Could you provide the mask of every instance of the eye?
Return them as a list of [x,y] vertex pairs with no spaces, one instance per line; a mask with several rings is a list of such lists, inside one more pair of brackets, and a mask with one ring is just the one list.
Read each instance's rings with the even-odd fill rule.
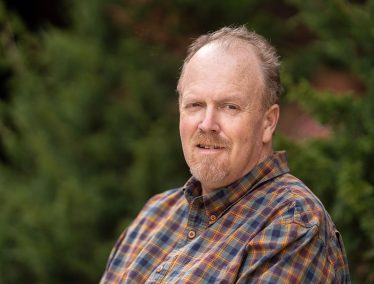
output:
[[181,110],[182,110],[187,113],[197,113],[203,109],[205,105],[204,104],[203,102],[195,101],[191,101],[183,103],[182,104]]
[[185,104],[184,108],[187,109],[197,109],[203,107],[203,104],[199,102],[193,102]]
[[224,104],[222,108],[229,111],[238,111],[240,110],[240,106],[236,104],[227,103],[229,104]]

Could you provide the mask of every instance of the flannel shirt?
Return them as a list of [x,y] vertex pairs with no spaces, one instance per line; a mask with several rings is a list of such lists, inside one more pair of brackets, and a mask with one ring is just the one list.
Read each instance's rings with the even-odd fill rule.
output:
[[317,197],[299,180],[289,173],[285,152],[277,152],[257,166],[244,177],[230,185],[202,197],[200,183],[192,177],[183,188],[173,189],[157,195],[150,199],[136,219],[120,237],[112,251],[104,274],[101,280],[101,284],[128,283],[308,283],[350,283],[348,267],[342,240],[330,217]]

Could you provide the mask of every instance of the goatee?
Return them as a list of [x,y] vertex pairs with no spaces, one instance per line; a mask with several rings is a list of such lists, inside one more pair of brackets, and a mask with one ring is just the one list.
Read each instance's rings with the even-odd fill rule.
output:
[[[222,157],[214,155],[199,155],[197,156],[193,155],[190,165],[190,171],[192,175],[202,183],[215,184],[219,183],[227,177],[229,173],[229,164],[228,155]],[[231,149],[231,144],[228,140],[221,137],[215,133],[210,133],[198,132],[193,136],[192,142],[195,147],[198,145],[205,145],[213,147],[222,149],[221,151],[227,152]]]

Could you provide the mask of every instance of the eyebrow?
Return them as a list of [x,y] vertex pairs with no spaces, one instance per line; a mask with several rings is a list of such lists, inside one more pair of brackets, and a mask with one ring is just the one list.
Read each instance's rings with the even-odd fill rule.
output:
[[[238,102],[243,102],[243,98],[241,98],[236,95],[228,95],[230,96],[226,96],[217,100],[214,100],[215,102],[220,103],[229,101]],[[200,97],[202,96],[197,96],[192,93],[188,94],[183,94],[181,98],[184,99],[188,101],[195,100],[200,101],[198,100],[203,100],[205,99]]]
[[235,95],[232,95],[225,97],[216,101],[219,103],[225,102],[229,101],[238,102],[244,103],[243,100],[243,98],[239,98],[239,97]]

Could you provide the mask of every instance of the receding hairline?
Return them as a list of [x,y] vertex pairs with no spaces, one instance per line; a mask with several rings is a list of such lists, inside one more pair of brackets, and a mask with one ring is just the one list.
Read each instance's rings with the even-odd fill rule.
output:
[[188,63],[197,52],[204,47],[212,44],[216,44],[224,48],[228,49],[236,47],[248,47],[253,51],[256,53],[256,46],[247,41],[245,38],[230,34],[226,34],[221,37],[214,39],[209,40],[205,43],[194,50],[192,49],[194,49],[193,44],[189,50],[189,52],[184,61],[184,63]]
[[248,30],[245,25],[236,27],[227,26],[213,32],[200,36],[193,41],[188,48],[187,55],[182,66],[180,76],[178,81],[177,90],[180,97],[181,93],[181,82],[183,78],[183,74],[185,69],[192,57],[203,47],[214,42],[224,46],[231,46],[241,42],[246,46],[251,48],[251,50],[256,55],[256,59],[260,64],[261,73],[263,77],[263,85],[264,83],[262,102],[265,109],[274,104],[279,104],[280,97],[283,90],[279,75],[280,62],[278,53],[275,47],[264,37],[254,31]]
[[180,98],[182,94],[182,85],[184,77],[185,70],[191,61],[200,51],[209,46],[216,46],[222,50],[223,52],[227,52],[231,56],[239,58],[243,58],[243,62],[245,61],[246,68],[251,68],[250,66],[256,65],[256,69],[258,74],[261,81],[261,90],[262,88],[261,96],[265,88],[264,75],[261,66],[261,61],[256,51],[256,47],[248,42],[244,39],[230,35],[227,35],[226,37],[215,39],[210,41],[203,45],[193,53],[187,56],[182,67],[181,74],[177,86],[177,90]]

